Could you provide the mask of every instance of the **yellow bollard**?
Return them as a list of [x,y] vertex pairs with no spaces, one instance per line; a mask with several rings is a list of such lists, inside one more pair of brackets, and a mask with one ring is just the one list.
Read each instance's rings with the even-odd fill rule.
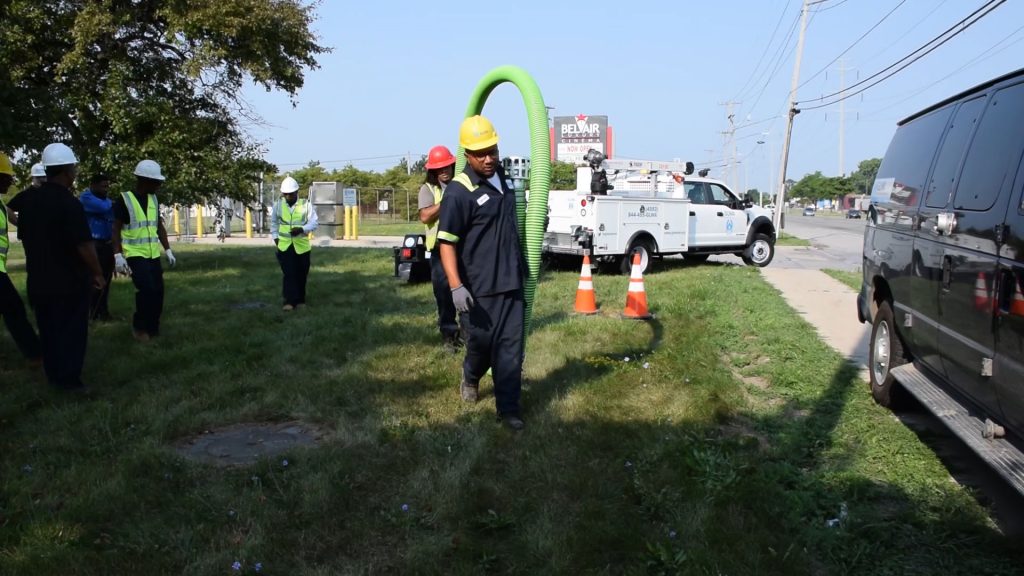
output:
[[180,236],[181,234],[179,213],[179,209],[176,205],[173,209],[173,228],[176,235]]
[[344,230],[343,239],[350,239],[351,223],[350,218],[351,212],[351,208],[347,206],[344,207],[345,212],[344,217]]
[[202,209],[203,209],[201,205],[197,205],[196,231],[196,238],[203,238],[203,216]]
[[245,220],[246,234],[246,238],[253,238],[252,221],[252,217],[250,209],[246,207],[245,212]]
[[359,211],[358,205],[357,207],[353,207],[352,221],[353,223],[353,234],[352,239],[357,240],[359,235],[358,231]]

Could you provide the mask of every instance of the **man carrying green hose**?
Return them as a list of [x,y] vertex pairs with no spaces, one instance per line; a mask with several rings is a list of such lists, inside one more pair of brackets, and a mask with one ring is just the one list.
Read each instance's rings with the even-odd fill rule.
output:
[[461,386],[462,399],[477,402],[479,382],[490,368],[493,376],[496,407],[499,420],[512,430],[523,430],[520,407],[522,377],[524,314],[523,275],[524,267],[520,246],[514,193],[508,188],[499,162],[498,137],[491,122],[480,115],[464,120],[460,129],[460,144],[465,150],[467,166],[446,188],[441,207],[438,237],[441,258],[455,305],[468,334]]

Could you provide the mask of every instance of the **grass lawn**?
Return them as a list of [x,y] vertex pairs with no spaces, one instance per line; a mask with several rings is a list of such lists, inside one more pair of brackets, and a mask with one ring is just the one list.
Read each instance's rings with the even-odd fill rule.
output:
[[[95,390],[91,398],[64,397],[47,390],[39,375],[23,367],[5,331],[0,337],[0,574],[62,575],[75,574],[231,574],[236,560],[245,574],[295,575],[376,574],[1016,574],[1024,558],[1017,543],[1002,537],[971,493],[952,482],[937,457],[887,411],[874,405],[865,385],[761,279],[754,267],[666,264],[645,280],[655,322],[619,321],[629,278],[599,274],[594,280],[603,314],[586,318],[571,316],[577,272],[549,273],[541,285],[526,361],[525,432],[515,436],[495,424],[490,382],[484,381],[481,403],[468,407],[457,398],[460,358],[444,354],[437,339],[430,286],[401,286],[391,279],[390,250],[315,250],[308,309],[287,315],[279,310],[279,276],[271,249],[175,245],[180,267],[166,274],[167,298],[161,338],[147,345],[134,344],[125,321],[93,328],[85,377]],[[184,462],[170,447],[183,437],[233,423],[302,420],[323,430],[323,443],[245,468],[224,469]],[[118,280],[111,298],[114,313],[127,318],[133,294],[127,281]]]
[[377,221],[373,219],[365,219],[359,221],[359,232],[360,236],[400,236],[410,233],[424,233],[424,226],[418,222],[408,222],[400,220],[391,221],[385,220],[381,221]]
[[855,291],[859,291],[861,289],[862,279],[862,274],[859,270],[855,271],[848,271],[833,269],[825,269],[823,272],[845,284]]
[[793,246],[802,247],[811,246],[811,242],[808,240],[794,236],[783,231],[779,236],[776,242],[776,246]]

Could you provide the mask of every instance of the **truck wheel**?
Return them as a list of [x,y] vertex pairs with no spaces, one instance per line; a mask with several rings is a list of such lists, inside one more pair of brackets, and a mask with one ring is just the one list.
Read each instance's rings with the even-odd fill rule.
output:
[[650,268],[651,263],[654,252],[653,246],[649,240],[642,239],[634,241],[628,252],[620,259],[620,269],[621,273],[626,275],[631,274],[632,268],[633,253],[639,251],[641,259],[640,265],[642,273],[646,274]]
[[869,352],[869,359],[868,363],[872,396],[877,403],[883,406],[893,407],[895,397],[893,389],[895,381],[891,373],[891,369],[906,362],[901,341],[895,331],[895,325],[893,312],[889,302],[882,302],[879,306],[873,322]]
[[745,264],[749,266],[765,267],[773,260],[775,249],[770,237],[764,234],[759,233],[754,235],[752,242],[747,247],[744,251],[742,258]]

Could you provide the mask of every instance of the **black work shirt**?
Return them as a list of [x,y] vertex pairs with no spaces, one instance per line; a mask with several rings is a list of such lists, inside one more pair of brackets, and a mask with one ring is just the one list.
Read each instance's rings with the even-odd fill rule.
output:
[[477,174],[471,167],[467,166],[464,172],[477,189],[470,191],[455,179],[447,185],[441,204],[438,241],[455,245],[458,257],[459,273],[463,282],[474,296],[488,296],[521,289],[523,284],[523,266],[517,220],[515,193],[507,187],[503,170],[499,167],[496,173],[504,190],[498,191],[489,180]]
[[[33,187],[28,187],[20,192],[10,200],[7,204],[8,209],[17,214],[21,211],[27,200],[36,189]],[[22,235],[19,226],[17,238],[22,239]]]
[[37,189],[20,194],[17,198],[18,226],[19,236],[23,243],[26,257],[27,285],[30,302],[34,302],[41,298],[64,297],[89,289],[89,271],[77,251],[80,244],[93,242],[83,206],[68,189],[54,183],[47,182]]

